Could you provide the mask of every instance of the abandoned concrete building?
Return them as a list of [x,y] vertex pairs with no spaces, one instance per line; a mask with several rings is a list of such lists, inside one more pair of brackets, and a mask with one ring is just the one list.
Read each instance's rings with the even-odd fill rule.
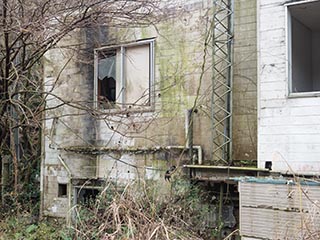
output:
[[47,53],[44,60],[44,88],[51,93],[47,98],[47,109],[43,129],[43,158],[41,170],[42,215],[69,218],[71,208],[82,200],[86,194],[97,194],[103,182],[110,181],[120,187],[138,178],[158,182],[159,191],[167,192],[171,183],[165,180],[165,172],[173,166],[178,169],[172,179],[184,174],[192,181],[203,183],[218,189],[216,198],[224,199],[227,190],[233,189],[234,201],[223,207],[234,220],[225,225],[225,236],[237,228],[242,239],[301,239],[309,233],[316,232],[320,224],[320,184],[315,180],[320,170],[320,109],[318,68],[320,49],[317,43],[320,37],[320,1],[246,0],[189,0],[179,2],[176,9],[170,10],[177,15],[151,26],[123,29],[96,27],[76,31]]

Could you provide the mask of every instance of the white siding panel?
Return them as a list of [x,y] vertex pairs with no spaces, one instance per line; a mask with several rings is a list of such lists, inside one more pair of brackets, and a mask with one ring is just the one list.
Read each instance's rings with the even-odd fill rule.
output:
[[281,91],[285,90],[287,87],[287,85],[285,81],[280,81],[276,79],[273,80],[275,81],[265,82],[261,83],[260,86],[264,91],[272,91],[276,90]]
[[261,92],[260,97],[261,100],[267,100],[278,99],[285,98],[286,96],[286,92],[282,90],[278,90],[274,89],[276,90],[266,90]]
[[[264,54],[264,57],[260,59],[261,61],[261,65],[265,65],[268,64],[275,67],[276,68],[285,61],[286,61],[286,57],[285,53],[280,53],[280,52],[285,50],[285,46],[282,44],[276,45],[274,46],[269,43],[264,45],[264,50],[260,49],[261,51],[261,55],[263,56]],[[277,76],[273,76],[273,79],[277,79],[279,77]]]
[[240,226],[241,236],[256,238],[271,239],[307,239],[308,233],[316,231],[320,226],[320,208],[316,205],[320,195],[320,186],[302,186],[282,184],[239,182],[240,200]]
[[284,126],[288,124],[289,121],[291,124],[291,126],[296,126],[294,125],[301,126],[308,126],[312,127],[313,126],[317,126],[320,122],[320,115],[315,115],[317,116],[308,116],[307,118],[304,116],[297,116],[281,117],[283,116],[277,117],[265,117],[260,120],[261,127],[278,126]]
[[[308,144],[312,143],[311,145],[320,143],[320,138],[316,137],[318,136],[316,135],[300,134],[302,135],[291,135],[293,136],[285,135],[284,136],[282,135],[277,136],[271,135],[263,135],[263,138],[259,140],[260,145],[266,144],[265,145],[272,143],[279,144],[300,144],[298,143],[304,144]],[[271,149],[267,150],[270,151],[270,150]]]
[[[281,29],[283,28],[284,20],[284,11],[280,11],[285,7],[278,8],[280,7],[274,7],[276,8],[262,9],[261,12],[261,22],[262,20],[264,24],[261,26],[261,30],[265,31],[275,29]],[[275,16],[272,18],[271,19],[270,15],[271,15]]]
[[284,134],[293,135],[305,134],[316,135],[317,136],[320,131],[320,125],[316,125],[306,126],[305,125],[301,126],[298,125],[292,126],[288,120],[288,123],[282,126],[272,126],[262,127],[260,133],[262,134],[271,135],[269,134],[276,135],[286,135]]
[[[320,114],[320,100],[319,102],[319,106],[312,106],[296,107],[292,107],[291,114],[294,116],[306,116],[306,120],[307,120],[309,116],[319,116]],[[291,100],[294,101],[294,99]],[[307,101],[306,102],[307,104]]]
[[320,97],[314,97],[294,98],[288,95],[287,57],[286,38],[286,25],[284,1],[280,0],[259,0],[258,30],[259,52],[259,69],[258,79],[259,83],[258,116],[258,163],[259,167],[264,167],[265,161],[273,161],[273,169],[283,172],[293,172],[303,174],[319,174],[320,168]]

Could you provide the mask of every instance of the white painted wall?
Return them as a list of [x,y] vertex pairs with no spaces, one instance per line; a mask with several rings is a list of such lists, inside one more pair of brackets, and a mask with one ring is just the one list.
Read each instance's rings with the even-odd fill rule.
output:
[[319,174],[320,168],[320,98],[311,96],[305,97],[289,97],[288,86],[288,79],[287,66],[288,62],[286,40],[286,9],[282,0],[260,0],[258,4],[258,90],[258,163],[259,167],[264,167],[266,161],[273,161],[273,170],[284,172],[294,172],[304,174]]

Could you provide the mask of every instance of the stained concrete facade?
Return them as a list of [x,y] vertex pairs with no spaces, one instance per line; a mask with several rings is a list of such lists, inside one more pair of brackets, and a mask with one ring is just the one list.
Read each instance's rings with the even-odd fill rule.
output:
[[[123,185],[138,178],[156,181],[158,189],[164,192],[170,188],[170,183],[164,181],[165,170],[174,165],[178,167],[177,176],[182,170],[182,164],[189,163],[213,165],[212,156],[211,86],[212,80],[212,52],[210,32],[213,10],[212,1],[195,0],[183,2],[175,9],[170,9],[177,15],[173,18],[162,21],[155,27],[119,29],[94,28],[76,31],[62,41],[57,48],[51,50],[46,54],[44,62],[44,80],[45,88],[48,93],[43,135],[43,151],[41,191],[42,195],[42,211],[43,215],[65,217],[73,204],[77,203],[79,197],[77,193],[79,187],[86,183],[85,187],[99,187],[106,180],[111,181],[118,185]],[[233,100],[234,109],[233,132],[233,160],[249,160],[256,159],[256,34],[256,1],[252,0],[235,1],[234,58],[234,77]],[[147,105],[137,106],[130,104],[123,104],[118,108],[100,109],[96,101],[98,88],[95,82],[95,71],[94,50],[105,46],[109,49],[123,49],[140,43],[136,41],[153,41],[149,48],[152,67],[150,86],[150,101]],[[194,148],[191,159],[187,148],[188,125],[186,112],[194,106],[198,110],[192,114],[193,122],[193,142]]]
[[233,159],[238,160],[245,160],[249,159],[253,160],[257,160],[257,36],[256,17],[257,1],[252,1],[241,0],[237,1],[234,1],[235,6],[234,21],[234,32],[235,36],[234,43],[234,65],[233,69],[234,73],[233,80],[233,123],[232,127],[233,141]]

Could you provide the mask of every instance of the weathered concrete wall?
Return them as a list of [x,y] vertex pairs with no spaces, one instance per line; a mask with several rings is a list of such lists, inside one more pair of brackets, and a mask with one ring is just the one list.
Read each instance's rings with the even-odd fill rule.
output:
[[272,169],[276,171],[306,174],[319,174],[320,166],[319,156],[320,146],[320,98],[309,94],[303,97],[295,95],[289,94],[289,81],[287,67],[288,61],[286,32],[287,28],[286,23],[286,8],[283,1],[277,0],[272,1],[264,0],[260,0],[258,5],[259,9],[259,25],[258,29],[259,49],[259,96],[258,103],[259,107],[258,116],[258,161],[259,167],[264,167],[266,161],[272,161]]
[[[94,178],[96,174],[96,157],[82,155],[60,151],[65,147],[79,145],[86,145],[93,142],[95,135],[94,120],[79,106],[92,106],[93,83],[88,81],[87,74],[88,68],[83,64],[78,61],[79,57],[77,53],[80,51],[80,44],[83,36],[77,30],[73,35],[64,39],[61,43],[58,48],[50,50],[46,55],[44,61],[44,88],[47,93],[46,102],[46,119],[44,123],[44,158],[42,164],[42,181],[41,185],[43,213],[47,215],[60,216],[66,216],[66,211],[69,207],[69,200],[64,196],[58,198],[58,184],[67,184],[70,191],[70,178]],[[65,48],[65,46],[76,46],[73,48]],[[65,166],[61,163],[65,162]]]
[[257,33],[256,0],[235,0],[234,13],[234,72],[233,95],[233,125],[232,129],[233,135],[233,160],[257,160],[257,37]]
[[[188,152],[183,150],[186,145],[186,111],[194,106],[198,109],[193,115],[194,125],[194,135],[193,144],[202,147],[204,164],[215,164],[211,161],[212,146],[211,97],[212,55],[211,40],[209,36],[212,16],[212,2],[204,0],[184,1],[180,7],[171,10],[178,14],[175,18],[160,22],[156,29],[152,27],[129,29],[102,29],[95,39],[91,37],[98,32],[92,29],[85,34],[79,31],[68,38],[64,39],[59,48],[51,50],[46,56],[44,73],[47,92],[55,85],[47,99],[47,106],[54,109],[47,111],[44,129],[44,160],[42,166],[42,190],[44,215],[65,216],[67,210],[74,202],[74,186],[79,179],[109,179],[123,185],[139,177],[146,180],[157,180],[163,194],[170,189],[170,183],[164,181],[165,171],[172,165],[178,166],[177,175],[181,172],[183,163],[190,163]],[[108,44],[119,44],[147,38],[155,38],[155,77],[153,106],[138,111],[127,109],[110,113],[106,110],[100,111],[93,108],[94,91],[93,76],[93,49]],[[234,159],[255,159],[255,78],[256,74],[255,61],[255,10],[254,1],[235,1],[235,45],[234,54],[235,58],[234,95]],[[58,197],[58,183],[68,184],[68,196]],[[68,101],[65,105],[56,107],[61,103],[55,96]],[[75,49],[66,48],[62,45],[73,45]],[[78,44],[86,42],[85,48]]]
[[[210,1],[194,1],[195,3],[185,6],[187,12],[179,18],[159,25],[160,35],[149,29],[143,29],[129,30],[120,36],[125,41],[142,38],[156,36],[156,69],[158,73],[156,77],[156,109],[161,113],[161,120],[168,123],[161,128],[166,132],[160,132],[162,136],[167,134],[170,129],[176,129],[176,135],[171,137],[170,145],[184,145],[186,141],[182,124],[176,124],[184,121],[184,111],[192,107],[195,101],[200,110],[199,114],[195,114],[195,145],[201,145],[204,150],[204,158],[209,165],[211,160],[212,142],[208,130],[212,128],[211,120],[206,116],[210,116],[211,106],[211,54],[212,49],[210,45],[206,47],[207,54],[206,58],[205,73],[201,82],[200,80],[205,37],[208,33],[212,16],[212,11],[207,12],[206,8],[211,6]],[[248,1],[235,1],[234,12],[234,51],[233,118],[232,130],[233,134],[233,160],[257,160],[257,69],[256,18],[256,1],[252,0]],[[168,137],[152,139],[161,144],[168,144]],[[196,92],[200,85],[200,93]],[[202,96],[197,100],[197,94]]]
[[[131,165],[126,165],[107,155],[99,156],[98,176],[103,178],[107,176],[122,183],[132,180],[138,176],[142,176],[146,179],[153,179],[158,181],[162,187],[164,192],[169,189],[170,184],[164,182],[164,173],[171,165],[179,166],[179,173],[183,164],[189,162],[186,149],[183,154],[183,149],[186,145],[186,111],[195,105],[199,110],[194,116],[194,144],[202,147],[204,159],[210,159],[211,151],[210,132],[211,120],[206,114],[209,110],[208,105],[208,98],[212,95],[207,91],[210,87],[210,70],[204,73],[204,78],[200,80],[201,68],[203,63],[204,41],[207,30],[204,26],[209,23],[209,16],[207,12],[210,6],[204,1],[194,1],[194,3],[183,5],[183,12],[177,11],[178,17],[157,24],[158,32],[153,28],[117,30],[117,38],[119,42],[126,42],[155,37],[155,88],[153,110],[140,112],[130,111],[126,114],[117,114],[102,121],[98,121],[99,127],[97,134],[97,144],[111,148],[134,149],[152,149],[144,154],[119,154],[117,158]],[[206,65],[208,69],[211,60],[209,55]],[[166,148],[158,152],[157,148]]]
[[[93,108],[93,56],[86,51],[93,51],[93,47],[100,47],[105,40],[88,38],[92,33],[75,32],[70,37],[63,40],[58,48],[51,50],[46,56],[44,69],[46,90],[51,92],[47,98],[47,107],[53,109],[46,112],[46,120],[44,126],[44,159],[42,167],[42,181],[43,211],[44,215],[64,216],[76,197],[73,183],[80,182],[76,179],[93,179],[97,178],[110,179],[122,185],[133,180],[138,176],[147,180],[156,179],[160,182],[161,194],[170,189],[170,184],[164,181],[164,172],[173,165],[180,167],[187,157],[183,150],[186,143],[185,132],[185,111],[195,104],[200,106],[204,98],[200,98],[207,90],[208,84],[199,85],[199,77],[201,73],[202,57],[206,29],[201,27],[208,21],[204,16],[207,8],[201,1],[195,4],[189,4],[177,18],[159,24],[159,31],[164,35],[158,34],[153,28],[125,30],[118,30],[110,29],[110,33],[104,32],[112,39],[111,43],[121,43],[143,38],[156,37],[155,58],[155,102],[151,109],[143,111],[122,111],[111,114],[101,112],[97,114]],[[195,131],[203,134],[195,134],[194,145],[203,144],[204,154],[209,156],[211,147],[207,137],[207,130],[198,130],[201,124],[206,129],[210,129],[210,118],[200,119],[206,114],[199,111],[195,117]],[[68,196],[58,197],[58,183],[68,185]],[[106,148],[107,152],[98,155],[91,152],[93,147]],[[82,42],[87,42],[87,49],[82,49]],[[63,45],[76,46],[72,48],[64,48]],[[198,95],[201,101],[194,103]],[[60,106],[63,100],[66,104]]]

